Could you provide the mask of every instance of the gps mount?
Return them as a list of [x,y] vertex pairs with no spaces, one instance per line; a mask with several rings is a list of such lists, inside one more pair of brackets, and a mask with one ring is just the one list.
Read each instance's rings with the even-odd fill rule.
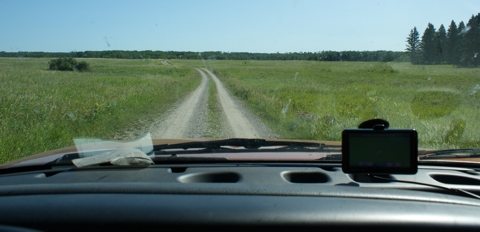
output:
[[358,127],[360,129],[367,129],[380,130],[384,130],[389,128],[389,123],[387,120],[381,119],[373,119],[362,122]]

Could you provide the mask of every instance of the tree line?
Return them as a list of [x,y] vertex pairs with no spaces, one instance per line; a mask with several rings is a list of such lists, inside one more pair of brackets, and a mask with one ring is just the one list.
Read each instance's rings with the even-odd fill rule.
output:
[[335,51],[307,52],[271,53],[226,52],[214,51],[200,52],[163,51],[151,51],[153,50],[139,51],[112,50],[108,51],[91,51],[69,52],[8,52],[0,51],[0,57],[28,57],[39,58],[43,57],[50,58],[105,58],[128,59],[190,59],[199,60],[203,59],[216,60],[300,60],[323,61],[357,61],[380,62],[388,62],[392,61],[409,62],[409,57],[405,52],[391,51],[345,51],[341,52]]
[[453,19],[446,31],[443,24],[436,30],[433,24],[429,23],[421,38],[420,37],[416,27],[411,30],[407,38],[406,50],[409,55],[410,59],[413,64],[451,64],[463,67],[477,67],[480,63],[480,13],[475,16],[472,16],[466,25],[462,21],[457,25]]

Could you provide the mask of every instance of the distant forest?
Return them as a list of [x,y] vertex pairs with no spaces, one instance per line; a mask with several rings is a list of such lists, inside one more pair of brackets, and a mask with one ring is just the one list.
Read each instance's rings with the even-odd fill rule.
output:
[[452,20],[447,31],[443,24],[436,30],[433,24],[429,23],[420,40],[419,34],[416,27],[413,28],[407,38],[407,46],[406,50],[409,54],[410,60],[413,64],[442,64],[446,63],[456,65],[462,67],[476,67],[480,65],[480,13],[475,16],[472,15],[466,26],[462,20],[458,25]]
[[149,50],[143,51],[134,51],[112,50],[110,51],[92,51],[70,52],[6,52],[0,51],[0,57],[29,57],[38,58],[42,57],[53,58],[59,58],[63,57],[74,58],[105,58],[128,59],[193,59],[199,60],[203,59],[210,60],[300,60],[323,61],[354,61],[387,62],[394,61],[409,62],[410,59],[406,52],[382,51],[345,51],[341,52],[333,51],[309,52],[277,53],[259,53],[237,52],[222,52],[218,51],[200,52],[160,51],[153,51]]

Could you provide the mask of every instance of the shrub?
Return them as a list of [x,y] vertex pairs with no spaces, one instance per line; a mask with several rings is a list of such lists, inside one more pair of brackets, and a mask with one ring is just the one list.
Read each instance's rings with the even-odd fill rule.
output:
[[84,61],[78,62],[75,59],[71,58],[57,58],[59,59],[54,59],[50,60],[49,64],[49,68],[50,70],[69,71],[79,71],[81,72],[86,71],[90,71],[90,67],[88,63]]
[[76,67],[78,71],[82,72],[86,71],[90,71],[90,67],[88,63],[84,61],[80,61],[77,65]]

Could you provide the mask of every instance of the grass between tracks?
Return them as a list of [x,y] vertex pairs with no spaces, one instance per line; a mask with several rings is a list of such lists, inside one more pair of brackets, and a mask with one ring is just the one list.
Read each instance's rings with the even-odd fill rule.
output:
[[224,129],[225,129],[224,125],[226,125],[226,119],[224,115],[223,111],[218,98],[217,89],[214,81],[210,79],[208,87],[208,91],[207,114],[207,124],[208,122],[207,130],[205,134],[205,138],[226,138],[225,133]]

